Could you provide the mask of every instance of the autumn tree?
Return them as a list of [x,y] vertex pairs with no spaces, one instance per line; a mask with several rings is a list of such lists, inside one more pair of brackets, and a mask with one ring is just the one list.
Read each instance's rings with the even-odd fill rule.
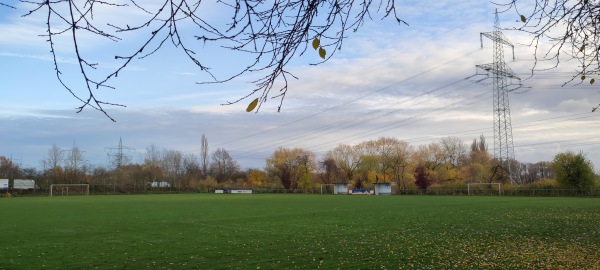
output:
[[440,183],[445,179],[439,179],[437,176],[436,171],[444,165],[445,161],[444,153],[439,143],[433,142],[426,145],[419,145],[415,151],[412,156],[413,161],[417,167],[420,165],[424,167],[430,179],[434,182]]
[[0,178],[3,178],[8,179],[12,182],[15,178],[19,177],[19,172],[20,170],[18,165],[14,163],[11,159],[4,156],[0,156]]
[[431,182],[429,174],[427,168],[423,165],[418,165],[415,170],[414,175],[415,173],[415,183],[419,188],[420,189],[424,191],[431,185]]
[[470,150],[468,154],[469,159],[467,163],[462,168],[462,173],[465,177],[466,182],[483,183],[488,181],[492,173],[493,167],[493,159],[488,151],[488,147],[484,135],[480,135],[479,140],[474,138],[470,146]]
[[376,179],[369,179],[375,183],[383,183],[390,182],[391,175],[394,164],[394,153],[397,148],[396,147],[399,143],[399,139],[388,137],[381,137],[374,141],[368,141],[365,145],[366,149],[366,153],[370,156],[375,157],[375,167],[376,171],[374,175]]
[[326,153],[326,157],[333,160],[340,171],[343,175],[343,178],[340,179],[342,183],[347,183],[353,180],[355,172],[361,161],[362,157],[362,150],[360,145],[353,146],[341,144]]
[[112,173],[114,174],[113,177],[118,177],[118,184],[120,192],[131,192],[135,193],[145,189],[148,182],[152,181],[147,181],[147,177],[146,172],[143,165],[130,163],[130,164],[121,165],[121,166],[114,169]]
[[411,157],[413,149],[407,142],[403,141],[397,141],[393,146],[392,151],[388,157],[391,169],[391,174],[392,180],[396,182],[402,189],[407,189],[407,179],[410,179],[412,174],[410,169],[411,167]]
[[268,183],[268,177],[267,173],[261,170],[255,169],[249,169],[246,174],[247,175],[247,179],[251,186],[259,188],[265,187]]
[[379,172],[379,156],[372,154],[363,154],[357,168],[353,184],[358,189],[362,189],[368,187],[371,183],[379,181],[381,175]]
[[413,154],[413,157],[416,163],[424,165],[428,170],[436,170],[438,167],[443,165],[445,161],[445,158],[443,150],[437,142],[433,142],[426,145],[419,145],[416,150]]
[[556,180],[565,187],[581,190],[588,190],[596,185],[596,176],[593,170],[593,164],[586,158],[584,154],[580,152],[576,154],[572,152],[563,152],[565,153],[560,153],[555,156],[553,161],[552,168],[556,175]]
[[273,153],[273,155],[266,159],[266,170],[269,176],[279,180],[285,189],[296,189],[300,187],[305,188],[311,187],[312,175],[316,168],[315,156],[313,152],[298,148],[291,149],[280,147]]
[[319,162],[320,175],[322,183],[326,184],[330,184],[338,182],[338,179],[340,179],[340,171],[336,164],[335,160],[333,158],[329,157],[325,157],[324,159]]

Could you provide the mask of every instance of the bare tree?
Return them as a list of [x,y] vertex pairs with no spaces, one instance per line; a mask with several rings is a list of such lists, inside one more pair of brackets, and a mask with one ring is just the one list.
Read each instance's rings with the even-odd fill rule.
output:
[[347,182],[352,181],[355,173],[362,159],[363,155],[362,146],[360,145],[353,146],[342,144],[331,150],[326,153],[326,157],[334,160],[338,169],[344,174],[342,181]]
[[406,189],[406,182],[405,180],[407,172],[406,169],[410,162],[410,158],[413,151],[413,149],[407,142],[403,141],[399,141],[394,145],[394,149],[392,155],[390,156],[392,165],[392,175],[396,180],[399,185],[403,190]]
[[160,164],[161,169],[166,176],[171,182],[171,186],[174,187],[176,186],[179,190],[181,187],[181,175],[183,171],[184,167],[183,160],[183,153],[180,151],[163,149],[162,158]]
[[74,145],[71,149],[62,151],[68,153],[65,157],[65,173],[68,173],[71,179],[66,181],[70,183],[82,182],[83,171],[85,163],[84,152],[78,146]]
[[148,176],[148,180],[154,181],[161,180],[163,172],[161,164],[162,154],[156,145],[152,144],[146,147],[146,151],[144,159],[144,169]]
[[161,155],[160,151],[157,147],[156,145],[152,144],[150,146],[146,147],[146,156],[144,159],[144,163],[152,167],[157,167],[160,165]]
[[465,145],[459,138],[455,137],[446,137],[441,139],[440,144],[441,148],[444,153],[446,162],[450,163],[454,167],[459,166],[461,163],[466,161],[467,157],[467,149]]
[[[88,0],[84,1],[64,0],[48,1],[20,1],[31,6],[25,16],[41,13],[46,17],[46,37],[54,60],[56,76],[60,82],[82,104],[78,109],[78,113],[88,106],[98,110],[114,121],[104,109],[107,105],[124,106],[101,100],[96,96],[97,89],[114,88],[108,83],[135,60],[146,58],[170,43],[212,79],[201,83],[220,83],[229,81],[245,73],[258,73],[258,79],[252,82],[255,86],[246,94],[224,104],[232,104],[248,98],[255,98],[248,109],[259,108],[267,99],[275,98],[280,100],[279,110],[288,90],[288,78],[297,78],[284,68],[294,56],[302,55],[311,45],[325,61],[331,57],[335,51],[341,49],[343,41],[349,31],[357,31],[374,12],[380,12],[383,18],[392,17],[399,23],[407,24],[397,17],[395,0],[352,0],[338,1],[316,0],[276,0],[272,1],[244,0],[216,1],[223,15],[219,19],[228,18],[228,23],[212,23],[201,15],[207,1],[195,0],[126,1],[112,0]],[[118,42],[127,38],[131,32],[146,34],[145,38],[135,37],[138,45],[136,49],[114,57],[118,62],[116,68],[107,74],[98,74],[99,64],[81,49],[82,39],[91,35]],[[248,63],[243,63],[230,77],[216,78],[196,50],[198,45],[213,43],[222,48],[251,56]],[[78,74],[82,76],[82,85],[70,85],[63,77],[57,54],[59,44],[56,40],[64,36],[69,42],[78,65]],[[120,25],[104,20],[117,10],[133,11],[146,15],[141,21],[130,20]],[[187,34],[183,29],[194,27],[193,34]],[[78,89],[85,89],[84,94],[79,93]],[[272,89],[277,93],[271,94]]]
[[48,181],[48,184],[55,183],[57,182],[62,172],[61,164],[64,158],[64,152],[60,147],[55,144],[48,150],[47,156],[42,160],[42,164],[44,164],[44,170],[50,170],[50,181]]
[[[576,74],[563,85],[573,82],[581,83],[587,80],[590,84],[594,84],[600,73],[600,15],[600,2],[596,0],[535,0],[532,9],[528,8],[532,1],[526,1],[510,0],[505,6],[516,11],[524,25],[515,29],[528,33],[533,36],[531,44],[535,49],[535,64],[531,71],[534,72],[541,69],[537,68],[539,61],[549,61],[554,64],[549,68],[555,68],[565,61],[574,60],[578,61],[579,66]],[[550,47],[542,50],[540,45],[546,41],[550,43]],[[596,111],[600,106],[599,104],[591,110]]]
[[60,165],[63,160],[63,150],[55,144],[53,144],[51,148],[48,150],[48,154],[45,158],[45,164],[53,169],[61,168],[60,167]]
[[209,163],[208,150],[209,152],[208,146],[208,142],[206,137],[203,133],[201,139],[201,146],[200,155],[202,170],[203,175],[206,176],[208,173],[208,167]]
[[192,153],[185,155],[183,163],[184,170],[186,175],[194,179],[200,179],[203,175],[203,173],[201,165],[199,164],[197,156]]
[[231,156],[228,151],[222,148],[218,148],[212,155],[212,161],[210,165],[210,169],[211,173],[216,180],[220,182],[230,180],[229,178],[239,171],[239,166],[235,160]]

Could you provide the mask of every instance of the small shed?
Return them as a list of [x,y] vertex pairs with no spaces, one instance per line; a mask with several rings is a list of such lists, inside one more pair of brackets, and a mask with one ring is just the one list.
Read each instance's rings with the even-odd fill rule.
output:
[[0,190],[4,189],[8,189],[9,187],[9,180],[7,179],[0,179]]
[[392,188],[391,183],[374,183],[375,195],[391,195],[392,193]]
[[348,187],[349,185],[345,183],[335,183],[334,186],[334,194],[340,194],[347,195],[348,193]]
[[13,189],[18,189],[22,190],[29,189],[34,189],[35,187],[35,182],[34,180],[26,179],[15,179],[13,185]]

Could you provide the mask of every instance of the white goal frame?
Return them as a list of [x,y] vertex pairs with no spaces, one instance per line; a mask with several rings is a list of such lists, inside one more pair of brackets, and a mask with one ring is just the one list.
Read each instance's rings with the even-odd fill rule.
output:
[[[80,187],[82,191],[83,189],[84,194],[81,195],[88,196],[89,196],[89,184],[51,184],[50,186],[49,195],[50,197],[57,196],[68,196],[69,194],[69,187]],[[58,188],[62,188],[61,190],[61,194],[53,194],[53,190],[55,187]]]
[[323,191],[324,186],[331,186],[331,192],[332,190],[331,194],[334,194],[335,190],[335,184],[321,184],[321,194],[325,194],[323,193],[324,189]]
[[500,183],[467,183],[467,187],[468,195],[472,195],[471,188],[471,186],[486,186],[497,185],[498,187],[498,195],[501,196],[502,194],[502,184]]

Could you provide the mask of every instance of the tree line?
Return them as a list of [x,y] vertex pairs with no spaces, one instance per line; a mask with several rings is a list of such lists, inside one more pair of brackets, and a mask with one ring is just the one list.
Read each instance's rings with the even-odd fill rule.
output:
[[0,156],[0,178],[15,179],[34,179],[41,189],[46,189],[52,184],[89,184],[101,191],[132,193],[148,191],[152,182],[167,182],[169,188],[158,188],[176,192],[205,191],[220,188],[271,189],[316,189],[323,184],[346,183],[357,189],[369,189],[376,183],[395,183],[399,190],[426,189],[431,186],[459,186],[474,183],[536,184],[549,182],[556,187],[587,189],[597,187],[597,176],[590,161],[581,153],[566,152],[557,154],[553,161],[542,161],[534,163],[524,163],[512,160],[519,170],[520,179],[513,179],[489,153],[484,135],[472,140],[470,145],[455,137],[447,137],[428,144],[415,146],[396,138],[388,137],[365,141],[355,145],[340,144],[320,157],[307,149],[278,147],[266,161],[266,168],[242,170],[237,162],[225,148],[218,148],[209,155],[207,138],[203,134],[200,154],[185,154],[181,151],[162,148],[152,145],[146,147],[143,162],[133,163],[121,152],[113,157],[112,167],[93,166],[85,162],[84,152],[77,145],[68,150],[53,145],[41,161],[42,169],[30,168],[21,168],[8,158]]

